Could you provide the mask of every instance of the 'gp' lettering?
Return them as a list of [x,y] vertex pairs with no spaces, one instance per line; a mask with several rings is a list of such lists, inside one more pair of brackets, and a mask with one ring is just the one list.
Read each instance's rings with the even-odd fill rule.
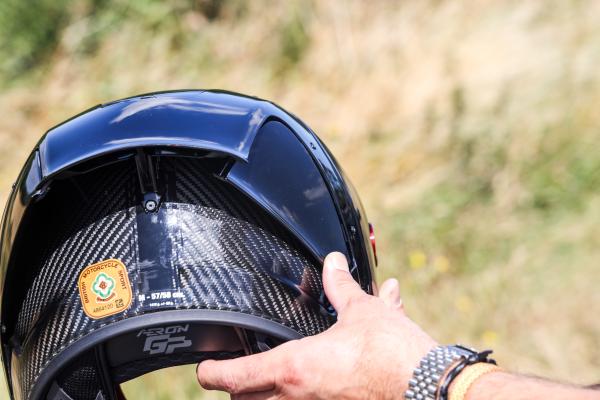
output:
[[137,337],[146,336],[143,351],[152,355],[159,354],[172,354],[176,348],[186,348],[192,346],[192,341],[188,339],[184,335],[176,336],[171,336],[174,334],[178,334],[187,332],[189,328],[189,324],[184,326],[170,326],[162,328],[152,328],[144,329],[137,333]]

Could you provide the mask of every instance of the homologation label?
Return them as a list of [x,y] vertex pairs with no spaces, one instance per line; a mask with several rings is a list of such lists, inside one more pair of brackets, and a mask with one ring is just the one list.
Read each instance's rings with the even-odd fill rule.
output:
[[87,267],[81,272],[78,282],[79,292],[84,311],[90,318],[97,319],[105,317],[122,312],[130,307],[132,300],[132,291],[131,286],[125,265],[120,260],[114,259],[109,259],[91,265]]
[[175,290],[169,291],[165,290],[163,291],[153,292],[144,294],[140,294],[137,296],[139,303],[143,305],[143,307],[148,308],[164,308],[175,307],[184,296],[182,292]]

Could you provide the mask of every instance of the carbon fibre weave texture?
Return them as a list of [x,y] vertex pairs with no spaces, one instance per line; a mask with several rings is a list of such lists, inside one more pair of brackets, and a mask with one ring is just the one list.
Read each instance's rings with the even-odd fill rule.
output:
[[70,395],[74,399],[95,399],[100,391],[104,396],[104,391],[98,377],[97,363],[94,351],[90,351],[81,356],[72,364],[70,369],[62,372],[58,377],[56,381],[60,388]]
[[[332,318],[322,314],[315,305],[281,282],[280,276],[297,284],[311,298],[320,298],[322,288],[319,270],[291,244],[292,238],[262,211],[228,184],[215,178],[205,170],[201,160],[161,158],[158,164],[158,175],[164,185],[164,201],[160,211],[172,226],[167,231],[176,268],[174,286],[182,295],[174,305],[154,308],[137,300],[144,288],[140,275],[139,242],[148,232],[138,232],[138,219],[141,208],[136,206],[138,185],[135,168],[129,160],[72,179],[61,188],[73,191],[70,201],[65,201],[63,197],[49,198],[55,213],[48,221],[55,224],[52,235],[31,248],[40,254],[33,260],[39,260],[38,271],[26,295],[18,316],[15,332],[21,343],[22,352],[13,368],[13,378],[20,382],[21,398],[27,398],[30,390],[47,364],[71,343],[103,326],[128,317],[170,308],[231,310],[255,315],[276,321],[305,335],[311,335],[323,331],[333,323]],[[110,258],[118,258],[126,265],[133,290],[134,302],[125,312],[98,320],[89,319],[83,312],[77,286],[78,275],[86,266]]]

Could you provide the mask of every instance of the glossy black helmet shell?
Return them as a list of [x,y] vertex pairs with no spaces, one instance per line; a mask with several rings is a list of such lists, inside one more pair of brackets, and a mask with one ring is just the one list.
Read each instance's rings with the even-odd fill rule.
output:
[[[225,91],[194,91],[157,92],[97,106],[48,131],[35,148],[14,185],[3,216],[0,267],[2,359],[13,398],[118,398],[115,385],[155,369],[213,358],[227,358],[264,350],[283,341],[321,332],[336,320],[324,296],[319,270],[324,256],[333,250],[346,253],[354,276],[366,292],[372,292],[374,258],[369,239],[369,228],[360,201],[331,154],[309,128],[292,115],[270,102]],[[83,271],[103,263],[122,266],[130,294],[111,298],[121,309],[95,314],[84,308]]]

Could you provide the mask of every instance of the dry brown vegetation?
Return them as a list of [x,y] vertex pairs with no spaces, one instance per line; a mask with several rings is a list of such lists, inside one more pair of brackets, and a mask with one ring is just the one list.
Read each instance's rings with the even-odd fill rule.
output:
[[[382,1],[202,2],[106,1],[99,7],[92,2],[63,0],[66,13],[52,49],[32,66],[5,76],[0,101],[0,193],[3,202],[23,160],[45,129],[97,103],[144,92],[180,88],[220,88],[268,98],[299,115],[323,138],[355,182],[379,236],[380,277],[398,276],[408,312],[440,341],[495,347],[500,364],[512,370],[580,383],[600,382],[600,264],[600,73],[600,1]],[[132,383],[126,388],[144,398],[210,397],[197,390],[192,369],[171,371]]]

